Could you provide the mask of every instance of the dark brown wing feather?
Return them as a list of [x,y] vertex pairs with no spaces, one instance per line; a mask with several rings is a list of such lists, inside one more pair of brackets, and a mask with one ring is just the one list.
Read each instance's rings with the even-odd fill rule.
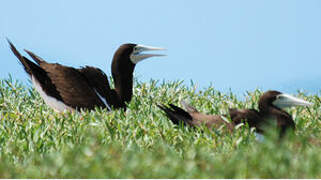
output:
[[[88,67],[77,69],[71,67],[63,66],[57,63],[54,64],[48,63],[41,58],[30,51],[25,50],[39,65],[46,73],[52,83],[55,87],[54,89],[58,92],[61,97],[61,101],[67,105],[73,108],[78,109],[82,108],[89,109],[94,109],[96,106],[105,108],[106,106],[96,93],[96,91],[103,97],[108,97],[110,90],[109,84],[106,76],[100,69],[96,68]],[[52,90],[52,86],[48,86],[40,82],[42,87],[46,93],[51,90]]]
[[25,49],[24,51],[28,53],[30,56],[31,58],[32,56],[32,59],[36,61],[39,65],[42,63],[46,63],[46,61],[41,58],[33,53],[33,52],[30,51]]
[[256,127],[256,128],[258,132],[262,132],[263,130],[260,128],[262,121],[260,114],[254,109],[229,109],[229,113],[230,117],[234,124],[239,124],[243,122],[246,123],[248,123],[249,127]]
[[102,100],[98,96],[93,88],[91,87],[89,82],[85,76],[78,70],[74,68],[70,67],[63,66],[59,64],[41,63],[40,66],[47,72],[49,77],[62,97],[64,103],[69,106],[77,109],[81,108],[90,109],[94,109],[95,106],[102,107],[106,107]]
[[12,43],[8,40],[8,42],[12,51],[21,63],[23,65],[24,69],[28,74],[29,76],[33,77],[39,82],[41,86],[48,95],[55,98],[60,101],[62,101],[62,98],[59,93],[56,89],[55,85],[53,84],[46,71],[39,66],[20,54],[19,52]]
[[55,98],[60,101],[69,106],[76,109],[82,108],[89,109],[94,109],[96,106],[105,108],[106,106],[96,93],[97,91],[102,97],[106,98],[107,104],[116,101],[117,103],[117,96],[115,96],[116,93],[111,90],[108,81],[107,77],[100,69],[92,67],[86,67],[79,69],[63,66],[59,64],[54,64],[48,63],[44,60],[30,51],[25,50],[33,59],[37,64],[34,63],[23,56],[19,53],[12,43],[8,40],[12,51],[23,65],[26,72],[37,80],[44,91],[48,95]]
[[192,119],[191,115],[182,109],[172,104],[170,104],[170,107],[167,107],[163,105],[158,105],[158,107],[164,111],[166,115],[174,124],[178,125],[182,123],[185,125],[192,125],[191,123]]
[[184,125],[188,125],[193,127],[197,127],[202,125],[206,125],[209,128],[218,128],[222,126],[222,125],[226,125],[229,131],[230,130],[231,131],[233,129],[234,125],[233,123],[229,123],[224,121],[220,116],[214,115],[209,115],[200,113],[192,106],[184,102],[184,107],[188,107],[188,112],[172,104],[168,104],[171,107],[159,106],[166,114],[169,119],[175,124],[179,124],[183,122]]
[[100,94],[104,97],[105,97],[107,102],[109,106],[113,106],[115,108],[119,107],[120,105],[117,103],[120,102],[120,101],[115,91],[113,90],[111,90],[108,79],[106,75],[103,71],[98,68],[88,66],[85,67],[77,70],[80,72],[85,76],[89,83],[91,87],[94,87],[97,91]]

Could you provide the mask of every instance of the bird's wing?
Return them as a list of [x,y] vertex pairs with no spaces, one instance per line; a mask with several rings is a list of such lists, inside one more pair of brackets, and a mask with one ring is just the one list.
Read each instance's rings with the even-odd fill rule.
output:
[[[82,72],[77,69],[70,67],[63,66],[59,64],[41,63],[40,66],[47,72],[49,77],[54,85],[61,96],[65,104],[69,106],[77,109],[81,108],[90,109],[94,109],[96,106],[101,107],[106,107],[104,100],[106,101],[103,96],[105,94],[101,94],[97,91],[102,89],[91,85],[92,81],[93,83],[95,78],[94,76],[93,79],[87,79],[83,72]],[[104,84],[108,87],[109,85]]]
[[120,101],[119,98],[114,90],[111,90],[108,79],[106,75],[103,71],[98,68],[93,67],[89,66],[86,66],[77,70],[82,73],[87,79],[90,84],[90,86],[94,87],[99,94],[106,99],[107,106],[108,108],[108,105],[110,110],[111,106],[118,107],[117,101],[118,102]]
[[192,116],[188,113],[182,109],[172,104],[169,104],[170,107],[167,107],[163,105],[158,105],[158,107],[164,111],[166,115],[174,124],[178,125],[182,123],[185,125],[193,125],[191,124],[192,118]]
[[[50,79],[59,93],[64,103],[69,106],[73,108],[79,108],[94,109],[95,106],[102,107],[107,107],[110,111],[109,99],[106,97],[109,97],[110,88],[107,77],[100,69],[88,66],[80,69],[77,69],[70,67],[63,66],[59,64],[54,64],[48,63],[41,58],[30,51],[25,50],[40,66],[40,67],[46,71]],[[41,84],[43,89],[49,89],[45,85]]]
[[232,121],[235,125],[239,124],[243,122],[248,124],[251,127],[256,127],[259,132],[262,131],[260,127],[261,123],[262,123],[262,119],[259,114],[255,109],[229,109],[229,114]]
[[39,84],[44,92],[49,96],[54,98],[73,108],[78,109],[80,108],[93,109],[97,106],[102,107],[108,107],[106,96],[110,90],[110,89],[106,75],[100,70],[96,68],[86,67],[81,69],[77,69],[70,67],[63,66],[59,64],[54,64],[48,63],[44,60],[30,51],[25,50],[32,58],[37,64],[32,62],[27,58],[21,55],[11,42],[8,39],[8,42],[12,51],[19,60],[24,67],[25,71],[31,76],[32,80]]
[[45,93],[54,98],[60,101],[62,101],[62,98],[57,90],[55,86],[48,75],[48,73],[42,68],[38,65],[34,63],[24,56],[22,56],[12,43],[8,40],[8,42],[12,51],[18,59],[22,65],[23,65],[24,69],[31,78],[34,78],[42,85],[40,86],[44,86],[43,91],[44,89]]

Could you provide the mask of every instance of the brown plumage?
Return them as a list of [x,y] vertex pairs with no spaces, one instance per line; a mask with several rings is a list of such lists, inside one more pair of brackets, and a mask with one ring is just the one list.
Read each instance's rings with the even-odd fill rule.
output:
[[111,89],[106,74],[98,68],[87,66],[79,69],[62,65],[57,63],[49,63],[44,60],[30,51],[25,50],[36,63],[21,55],[10,41],[8,40],[10,47],[12,51],[24,67],[24,69],[30,77],[34,86],[48,105],[58,111],[81,109],[87,109],[91,110],[97,107],[107,108],[111,111],[111,108],[126,108],[126,103],[130,101],[132,96],[133,77],[133,73],[136,63],[146,58],[154,56],[161,56],[156,54],[152,54],[148,56],[139,54],[141,52],[147,50],[162,50],[159,48],[152,48],[145,46],[134,44],[124,44],[118,48],[114,55],[112,63],[112,74],[115,85],[115,89]]
[[[270,123],[271,120],[276,120],[277,124],[277,127],[280,131],[280,136],[283,136],[287,129],[295,129],[295,124],[290,114],[280,108],[283,107],[287,107],[297,105],[307,106],[311,104],[307,102],[276,91],[266,91],[260,98],[258,103],[259,105],[259,111],[252,109],[229,109],[229,114],[220,116],[221,115],[207,115],[199,112],[193,107],[189,105],[183,101],[181,102],[184,107],[186,111],[172,104],[169,104],[169,107],[162,105],[158,105],[165,113],[168,118],[175,124],[179,124],[181,123],[192,127],[196,127],[203,124],[210,128],[217,128],[224,124],[225,124],[231,132],[235,126],[243,122],[248,123],[249,127],[255,127],[258,133],[264,133],[264,126]],[[228,122],[222,118],[230,117],[232,121]]]

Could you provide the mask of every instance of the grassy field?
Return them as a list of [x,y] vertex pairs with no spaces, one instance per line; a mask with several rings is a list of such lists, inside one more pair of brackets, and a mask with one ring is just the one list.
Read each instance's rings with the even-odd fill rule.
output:
[[287,136],[283,143],[278,143],[272,132],[262,143],[255,140],[255,136],[248,128],[240,127],[233,134],[229,134],[222,130],[195,130],[187,128],[174,126],[157,107],[157,103],[172,103],[177,104],[182,99],[188,100],[202,112],[213,114],[222,114],[227,112],[228,107],[243,108],[257,108],[257,101],[262,92],[258,90],[251,92],[241,101],[232,93],[222,93],[211,87],[196,91],[194,85],[184,86],[182,82],[160,82],[152,81],[145,83],[135,81],[134,96],[128,107],[128,111],[117,110],[109,113],[105,110],[99,109],[90,112],[70,113],[57,113],[44,104],[38,93],[25,85],[9,78],[0,81],[0,178],[147,178],[321,178],[321,122],[320,95],[308,96],[301,93],[295,94],[315,104],[308,108],[301,107],[288,109],[297,124],[296,134]]

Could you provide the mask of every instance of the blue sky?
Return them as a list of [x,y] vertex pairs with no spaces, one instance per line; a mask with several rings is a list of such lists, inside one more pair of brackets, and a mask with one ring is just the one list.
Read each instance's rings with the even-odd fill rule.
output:
[[5,37],[9,37],[19,50],[29,49],[50,62],[58,62],[62,64],[78,67],[84,65],[90,65],[97,66],[110,75],[110,66],[113,53],[121,44],[129,42],[168,48],[166,57],[148,59],[139,64],[135,70],[136,74],[141,81],[146,81],[150,79],[169,80],[185,80],[188,84],[191,79],[201,88],[213,84],[218,90],[226,90],[230,88],[236,92],[243,92],[257,88],[291,91],[303,89],[309,92],[315,92],[319,90],[321,79],[321,0],[315,0],[219,0],[205,0],[201,1],[173,0],[152,1],[148,0],[125,1],[121,0],[114,1],[98,0],[87,1],[81,0],[59,0],[53,1],[31,0],[25,1],[11,0],[1,2],[0,21],[0,78],[6,78],[10,72],[14,77],[27,83],[27,76],[9,49]]

